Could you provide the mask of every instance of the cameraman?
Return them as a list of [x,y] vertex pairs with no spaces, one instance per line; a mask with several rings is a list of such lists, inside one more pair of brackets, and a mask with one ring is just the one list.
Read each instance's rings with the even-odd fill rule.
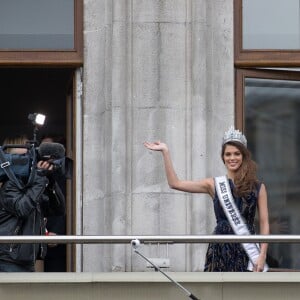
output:
[[[48,244],[47,254],[44,259],[44,272],[66,272],[66,244]],[[47,217],[47,221],[46,225],[49,235],[66,235],[66,215],[56,215]],[[41,145],[44,143],[58,143],[65,146],[65,140],[64,136],[51,133],[44,135],[41,139]],[[60,174],[55,174],[55,179],[65,196],[66,190],[66,177]]]
[[[6,178],[2,183],[0,191],[0,235],[44,235],[46,232],[44,218],[50,215],[60,215],[65,213],[65,200],[62,192],[51,174],[52,165],[46,161],[38,161],[36,165],[36,171],[33,179],[30,184],[26,184],[24,188],[20,189],[14,181]],[[42,259],[46,253],[46,244],[0,244],[0,272],[35,272],[35,263],[37,259]],[[6,144],[22,144],[26,144],[26,137],[23,137],[24,140],[20,143],[20,138],[11,139],[4,142]],[[25,148],[10,148],[9,153],[25,154],[28,150]],[[48,170],[48,172],[43,172],[43,170]],[[20,178],[17,180],[25,180]]]

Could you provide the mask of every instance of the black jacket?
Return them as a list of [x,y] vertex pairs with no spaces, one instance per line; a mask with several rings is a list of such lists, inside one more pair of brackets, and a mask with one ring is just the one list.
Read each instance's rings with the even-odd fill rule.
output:
[[[45,235],[45,224],[44,217],[51,215],[63,215],[65,212],[65,199],[58,185],[55,181],[37,173],[31,185],[20,190],[13,181],[7,180],[2,186],[0,190],[0,235]],[[38,256],[44,258],[46,247],[42,244],[15,244],[0,244],[0,260],[10,261],[15,263],[29,266],[34,264]]]

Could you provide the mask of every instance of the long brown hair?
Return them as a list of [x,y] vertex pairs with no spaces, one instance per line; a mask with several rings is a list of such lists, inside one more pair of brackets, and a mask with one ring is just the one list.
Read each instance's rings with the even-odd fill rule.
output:
[[257,171],[257,164],[252,160],[251,156],[251,152],[242,144],[238,142],[230,141],[222,146],[221,156],[224,163],[224,156],[225,150],[227,145],[232,145],[239,149],[242,155],[242,163],[238,170],[236,171],[234,180],[235,188],[234,193],[238,196],[243,197],[249,195],[253,191],[254,191],[257,185],[258,181],[256,173]]

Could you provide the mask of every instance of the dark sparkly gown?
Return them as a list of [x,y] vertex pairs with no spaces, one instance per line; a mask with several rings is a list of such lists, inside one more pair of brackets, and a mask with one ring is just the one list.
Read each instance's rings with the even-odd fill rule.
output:
[[[204,271],[209,272],[243,272],[247,271],[248,263],[249,259],[241,244],[239,243],[210,243],[207,250]],[[251,234],[255,234],[254,222],[257,205],[258,194],[260,187],[260,183],[256,190],[251,193],[248,197],[244,198],[238,197],[234,197],[235,203],[246,223]],[[217,224],[214,231],[214,234],[234,234],[220,203],[216,192],[213,200],[215,213]],[[234,186],[232,180],[229,179],[229,182],[232,194]]]

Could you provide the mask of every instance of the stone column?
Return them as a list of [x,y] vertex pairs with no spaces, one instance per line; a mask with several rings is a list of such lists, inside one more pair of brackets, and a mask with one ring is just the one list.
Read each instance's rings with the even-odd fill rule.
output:
[[[224,173],[219,155],[221,139],[224,129],[233,123],[233,21],[233,1],[203,0],[121,0],[113,1],[85,0],[85,34],[84,96],[83,109],[84,113],[83,190],[83,234],[132,235],[210,234],[214,225],[211,199],[207,196],[173,191],[168,187],[160,153],[147,151],[142,145],[143,141],[159,139],[168,143],[178,176],[187,179],[198,179]],[[84,271],[145,271],[145,262],[133,254],[129,245],[112,245],[98,246],[86,245],[83,254]],[[207,245],[192,245],[176,244],[167,246],[161,245],[143,245],[141,251],[148,257],[169,257],[171,264],[170,271],[202,271]]]

